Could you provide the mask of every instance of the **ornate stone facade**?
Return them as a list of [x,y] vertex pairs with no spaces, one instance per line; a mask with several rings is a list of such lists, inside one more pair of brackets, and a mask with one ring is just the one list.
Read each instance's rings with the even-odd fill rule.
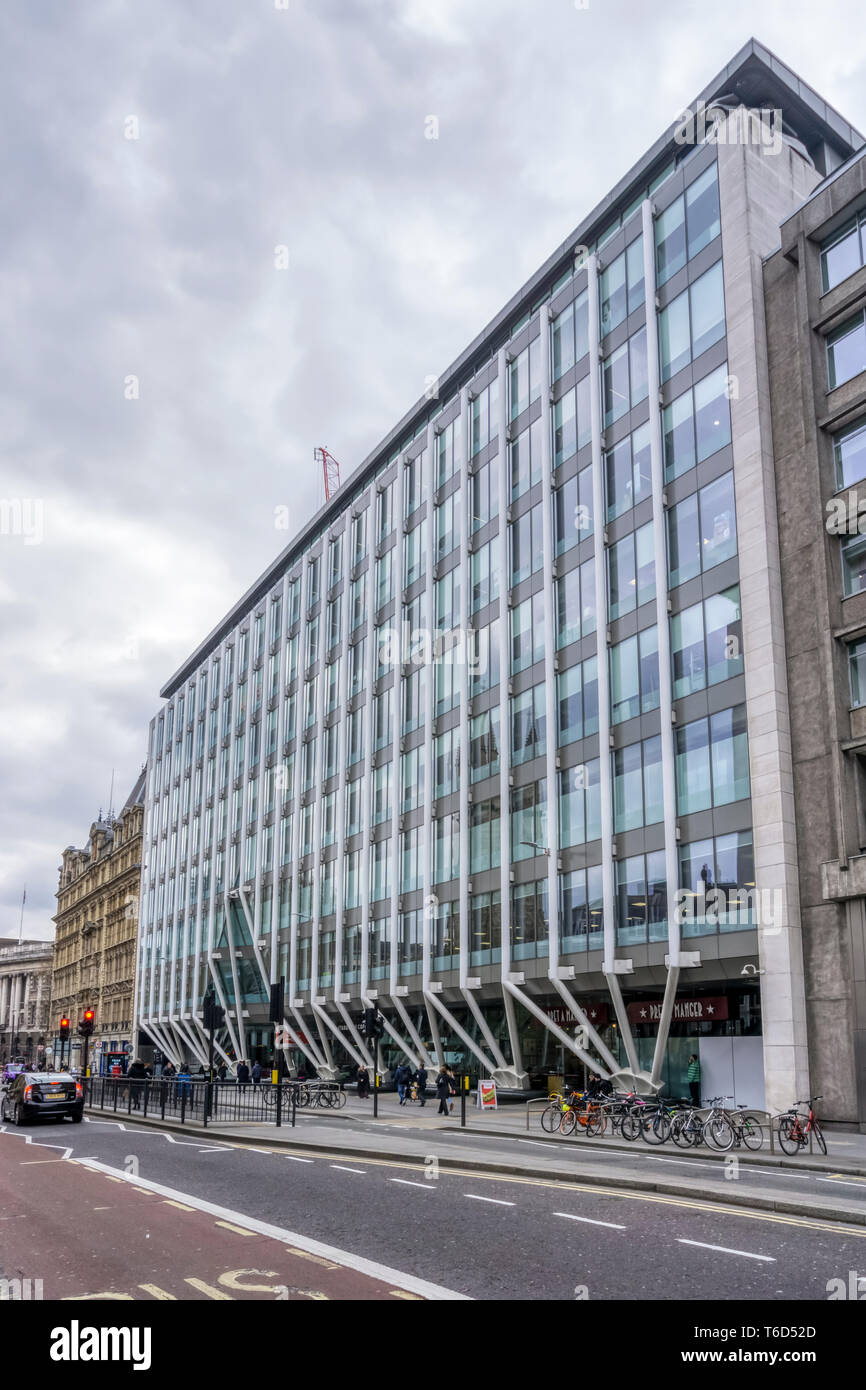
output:
[[133,1001],[142,843],[144,774],[143,770],[118,816],[94,822],[84,849],[69,847],[63,851],[59,885],[51,1013],[52,1041],[56,1038],[60,1017],[67,1013],[72,1023],[72,1061],[74,1065],[81,1057],[81,1043],[75,1028],[85,1008],[95,1010],[95,1026],[89,1054],[93,1070],[107,1069],[110,1057],[133,1050]]
[[15,939],[0,940],[0,1063],[18,1056],[36,1064],[43,1056],[41,1049],[48,1043],[49,1009],[54,944],[50,941],[24,941],[19,945]]

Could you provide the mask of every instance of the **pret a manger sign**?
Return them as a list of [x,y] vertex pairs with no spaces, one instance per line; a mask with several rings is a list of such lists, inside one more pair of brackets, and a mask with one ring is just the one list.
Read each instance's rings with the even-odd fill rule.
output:
[[[676,1022],[710,1022],[728,1020],[728,999],[723,996],[708,996],[675,1001],[672,1019]],[[628,1003],[627,1010],[629,1021],[635,1023],[659,1023],[662,1011],[662,1000],[653,1000]]]

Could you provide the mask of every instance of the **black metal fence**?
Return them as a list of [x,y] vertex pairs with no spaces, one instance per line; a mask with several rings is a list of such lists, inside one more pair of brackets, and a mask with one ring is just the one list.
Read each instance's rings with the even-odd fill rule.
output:
[[201,1078],[157,1077],[153,1078],[91,1077],[86,1083],[86,1105],[91,1108],[134,1116],[176,1120],[182,1125],[201,1125],[246,1122],[270,1122],[279,1127],[283,1124],[295,1124],[298,1109],[339,1109],[345,1104],[346,1094],[337,1083],[310,1083],[287,1081],[277,1084],[267,1081],[243,1083],[228,1080],[210,1082]]

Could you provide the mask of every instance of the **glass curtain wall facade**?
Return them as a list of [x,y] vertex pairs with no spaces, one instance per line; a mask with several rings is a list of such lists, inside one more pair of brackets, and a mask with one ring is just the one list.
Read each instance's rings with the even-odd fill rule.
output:
[[[688,1017],[709,1037],[761,1035],[758,982],[726,983],[757,951],[751,722],[746,705],[732,399],[718,151],[712,140],[685,147],[673,141],[641,166],[622,199],[532,280],[522,305],[440,380],[440,398],[421,402],[379,454],[357,472],[162,692],[167,701],[150,725],[138,988],[139,1023],[168,1055],[205,1060],[200,1000],[211,983],[228,1013],[218,1047],[230,1062],[265,1044],[269,984],[285,977],[285,1018],[279,1041],[292,1061],[327,1077],[372,1058],[357,1028],[361,1008],[376,1002],[386,1016],[385,1062],[452,1062],[516,1087],[581,1067],[639,1077],[646,1086],[679,1083]],[[675,1003],[731,996],[727,1027]],[[644,999],[659,1003],[663,1021],[649,1033],[634,1011]]]

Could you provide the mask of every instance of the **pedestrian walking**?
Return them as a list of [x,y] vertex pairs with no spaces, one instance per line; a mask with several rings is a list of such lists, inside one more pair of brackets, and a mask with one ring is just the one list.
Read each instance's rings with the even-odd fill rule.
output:
[[399,1103],[401,1106],[405,1104],[407,1086],[411,1078],[411,1072],[409,1068],[405,1063],[401,1063],[396,1070],[394,1076],[397,1088],[399,1099]]
[[370,1085],[370,1079],[369,1072],[364,1065],[359,1067],[357,1075],[358,1093],[359,1099],[366,1099],[369,1097]]
[[689,1058],[687,1073],[687,1082],[689,1087],[692,1103],[700,1107],[701,1095],[701,1067],[698,1055],[693,1053]]
[[239,1084],[248,1084],[250,1081],[250,1070],[245,1060],[241,1060],[238,1064],[236,1070],[236,1079]]
[[450,1114],[449,1101],[451,1093],[451,1081],[446,1068],[443,1064],[440,1068],[436,1078],[435,1087],[439,1100],[439,1106],[437,1114],[443,1114],[447,1116]]
[[192,1088],[190,1071],[186,1063],[182,1063],[180,1068],[177,1073],[177,1084],[176,1088],[178,1101],[185,1099],[189,1103],[192,1097]]
[[251,1078],[254,1090],[260,1090],[263,1070],[258,1060],[256,1060],[253,1065],[251,1073]]
[[221,1061],[217,1069],[217,1077],[220,1082],[224,1082],[227,1077],[227,1066],[225,1061]]
[[413,1078],[415,1082],[417,1090],[417,1096],[422,1107],[426,1104],[426,1089],[428,1077],[427,1072],[422,1063],[416,1071]]
[[137,1110],[141,1108],[141,1098],[143,1085],[147,1075],[146,1070],[142,1062],[136,1058],[130,1065],[127,1075],[130,1082],[131,1100],[132,1108]]
[[454,1102],[457,1092],[457,1082],[451,1067],[447,1067],[446,1070],[449,1082],[450,1091],[449,1094],[449,1114],[453,1114]]

